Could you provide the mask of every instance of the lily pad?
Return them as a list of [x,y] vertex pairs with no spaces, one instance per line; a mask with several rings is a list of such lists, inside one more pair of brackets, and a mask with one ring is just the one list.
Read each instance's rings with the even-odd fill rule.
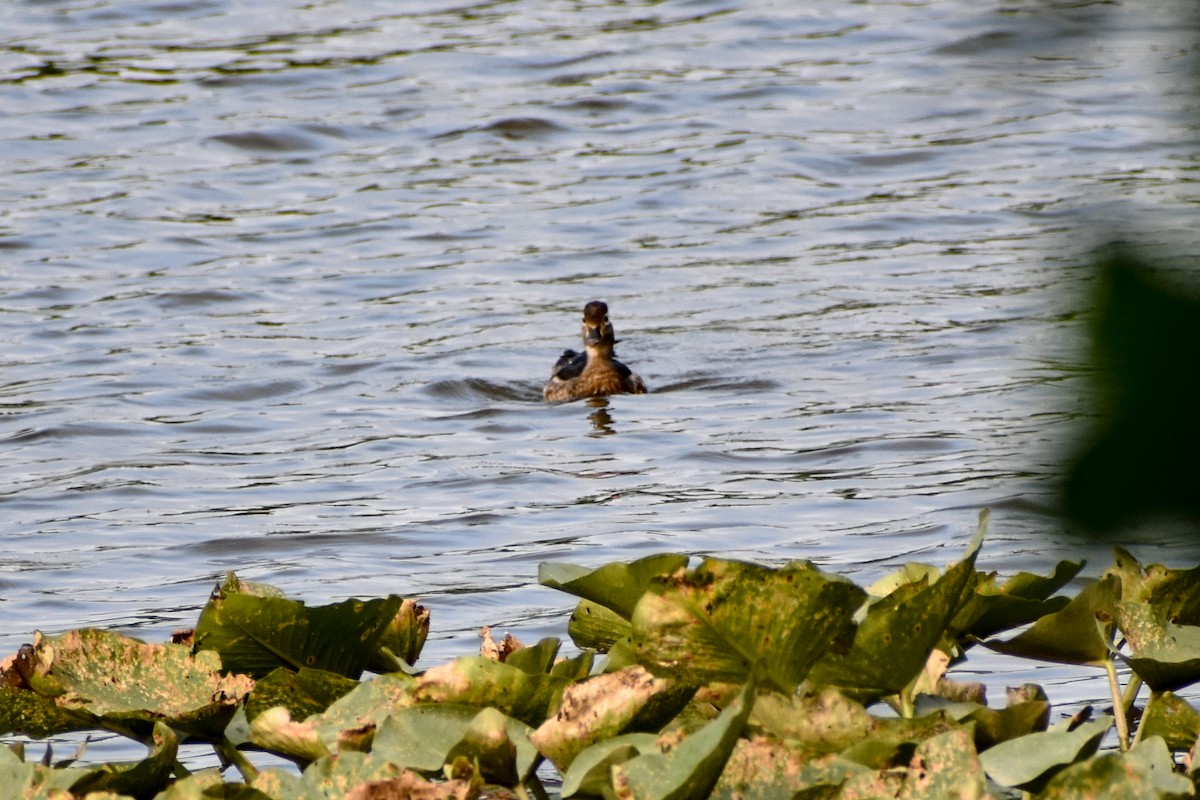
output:
[[1162,738],[1171,750],[1186,751],[1192,748],[1200,737],[1200,713],[1184,699],[1169,691],[1153,695],[1145,710],[1140,726],[1140,735],[1143,739],[1156,736]]
[[1124,635],[1131,651],[1130,656],[1121,656],[1142,680],[1155,691],[1173,691],[1200,680],[1200,626],[1183,626],[1174,624],[1159,616],[1155,609],[1146,602],[1119,602],[1114,609],[1118,627]]
[[175,765],[178,746],[178,738],[171,728],[160,722],[153,727],[153,748],[147,759],[129,764],[111,764],[92,770],[71,785],[71,794],[81,797],[91,792],[111,792],[139,797],[149,797],[166,787]]
[[450,704],[416,706],[394,711],[380,726],[371,749],[372,754],[405,768],[427,775],[441,775],[445,766],[461,756],[478,765],[484,779],[490,783],[512,787],[529,778],[542,757],[530,741],[532,728],[491,708],[482,709]]
[[696,691],[694,687],[655,677],[639,665],[615,672],[599,675],[566,687],[556,713],[542,724],[532,736],[533,743],[562,771],[566,770],[576,756],[593,743],[626,733],[656,731],[678,713]]
[[563,797],[572,797],[578,794],[591,797],[612,795],[612,784],[611,771],[613,766],[625,763],[641,755],[661,752],[657,745],[658,737],[648,732],[621,735],[599,741],[579,753],[564,773],[561,793]]
[[640,661],[654,673],[691,682],[741,683],[754,678],[782,691],[793,691],[817,661],[839,642],[848,641],[853,629],[852,616],[865,597],[861,589],[843,578],[828,575],[806,565],[791,565],[778,569],[722,559],[706,559],[697,569],[654,580],[633,613],[633,645]]
[[1034,621],[1046,615],[1060,611],[1069,603],[1069,597],[1050,597],[1076,576],[1086,562],[1059,561],[1051,575],[1042,576],[1027,572],[1020,572],[1002,583],[998,583],[994,574],[980,574],[976,584],[975,593],[951,623],[951,627],[959,637],[959,643],[964,646],[974,639],[983,639]]
[[591,649],[603,653],[609,652],[620,643],[628,644],[632,631],[630,622],[615,612],[599,604],[586,599],[579,602],[568,621],[567,632],[577,647]]
[[531,726],[538,726],[546,719],[552,706],[556,705],[568,681],[548,674],[529,674],[514,666],[479,657],[464,657],[426,671],[415,679],[409,692],[409,705],[428,703],[452,703],[474,706],[479,708],[492,707]]
[[923,670],[933,649],[943,637],[967,594],[973,589],[974,565],[982,541],[985,516],[981,515],[981,524],[963,559],[949,568],[933,583],[926,585],[927,577],[923,576],[915,583],[899,586],[887,597],[869,607],[865,617],[859,624],[852,648],[845,654],[829,653],[813,669],[809,680],[816,685],[833,686],[849,696],[866,702],[899,692],[907,687]]
[[129,728],[139,735],[150,735],[155,721],[160,720],[201,739],[219,737],[240,703],[253,686],[253,681],[241,675],[223,676],[219,657],[213,653],[192,654],[184,645],[150,644],[113,632],[85,628],[51,637],[38,637],[35,646],[40,663],[48,670],[47,676],[61,691],[55,702],[62,709],[93,716],[98,726],[121,730]]
[[226,670],[262,678],[278,667],[320,669],[357,679],[366,668],[394,671],[397,657],[413,664],[428,631],[429,613],[412,601],[394,595],[366,601],[354,599],[324,606],[308,607],[303,602],[243,591],[243,585],[232,572],[203,609],[195,633],[196,652],[213,650],[218,652]]
[[989,640],[983,643],[989,648],[1006,654],[1055,662],[1096,666],[1103,666],[1109,659],[1109,643],[1097,628],[1097,617],[1110,618],[1120,593],[1120,578],[1110,575],[1087,584],[1061,611],[1041,618],[1027,630],[1007,641]]
[[612,767],[613,784],[617,794],[635,797],[641,800],[705,800],[716,783],[742,731],[753,705],[753,685],[747,684],[732,703],[712,722],[684,739],[669,752],[644,754]]
[[1043,732],[1033,733],[1000,743],[980,754],[981,763],[988,776],[998,784],[1036,793],[1060,770],[1095,753],[1103,736],[1113,726],[1113,717],[1105,716],[1096,720],[1085,722],[1071,729],[1056,728]]
[[1158,800],[1165,796],[1193,796],[1194,788],[1189,778],[1175,772],[1175,762],[1162,738],[1154,737],[1143,741],[1127,753],[1108,753],[1071,766],[1058,773],[1045,787],[1039,796],[1040,800],[1091,800],[1098,797],[1119,797],[1123,800]]
[[846,697],[830,686],[813,695],[786,695],[774,692],[760,692],[756,698],[748,726],[753,730],[757,730],[812,755],[839,752],[870,736],[886,724],[869,714],[861,704]]
[[638,601],[652,579],[673,573],[685,567],[689,556],[668,553],[648,556],[628,563],[611,563],[594,569],[565,563],[545,562],[539,565],[538,583],[578,596],[610,610],[625,620],[630,620]]
[[359,686],[359,682],[334,673],[304,668],[297,672],[284,668],[278,668],[257,683],[245,702],[247,718],[252,719],[267,709],[278,706],[286,707],[293,719],[302,720],[311,715],[323,712],[335,701]]

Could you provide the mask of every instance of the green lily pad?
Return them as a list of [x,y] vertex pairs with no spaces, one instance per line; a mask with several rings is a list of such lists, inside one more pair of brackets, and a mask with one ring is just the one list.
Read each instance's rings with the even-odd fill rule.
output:
[[834,754],[816,757],[775,740],[752,737],[738,741],[710,796],[711,800],[811,800],[836,797],[839,788],[852,776],[874,771]]
[[514,666],[480,657],[464,657],[426,671],[415,679],[409,692],[409,705],[428,703],[450,703],[474,706],[478,708],[492,707],[533,727],[545,721],[552,707],[556,706],[568,681],[548,674],[529,674]]
[[1033,733],[1000,743],[980,754],[981,763],[988,776],[1000,785],[1035,792],[1039,790],[1059,771],[1076,762],[1090,757],[1096,752],[1103,736],[1113,726],[1113,717],[1104,716],[1096,720],[1085,722],[1072,729],[1055,728],[1044,732]]
[[919,744],[908,767],[904,790],[899,796],[905,800],[941,800],[950,797],[972,800],[987,797],[986,780],[973,744],[972,734],[969,729],[961,728],[947,731],[924,741]]
[[109,764],[94,770],[90,770],[71,785],[71,794],[82,796],[92,792],[111,792],[139,797],[150,797],[165,788],[175,766],[179,739],[171,728],[160,722],[155,724],[153,732],[153,748],[147,759],[129,764]]
[[411,691],[414,678],[393,673],[365,681],[329,705],[323,712],[298,719],[292,717],[287,707],[279,706],[258,712],[250,724],[248,741],[256,746],[306,765],[325,756],[347,749],[365,750],[369,748],[377,727],[396,708],[412,706]]
[[77,715],[90,715],[98,727],[132,730],[136,735],[150,735],[155,721],[161,720],[198,738],[218,738],[254,682],[240,675],[223,676],[220,659],[213,653],[192,654],[186,646],[167,644],[150,644],[109,631],[82,629],[51,637],[39,637],[35,645],[39,661],[60,693],[54,702],[62,709]]
[[478,795],[482,782],[476,774],[438,782],[431,781],[414,772],[402,769],[383,758],[355,751],[348,751],[323,758],[309,765],[299,777],[276,770],[264,770],[250,783],[254,788],[277,800],[331,800],[379,798],[419,798],[423,800],[467,800]]
[[1156,736],[1164,739],[1169,749],[1177,751],[1187,751],[1195,745],[1200,735],[1200,713],[1185,700],[1168,691],[1152,696],[1145,710],[1140,726],[1140,735],[1143,739]]
[[994,709],[974,702],[956,703],[937,702],[926,699],[917,703],[917,714],[924,714],[934,710],[941,710],[963,724],[973,723],[975,748],[981,752],[1001,742],[1029,734],[1046,730],[1052,705],[1047,700],[1031,700],[1013,703],[1002,709]]
[[652,555],[627,563],[611,563],[594,569],[565,563],[545,562],[539,565],[538,583],[578,596],[610,610],[623,619],[630,620],[637,603],[652,579],[671,574],[685,567],[689,556],[669,553]]
[[832,687],[827,687],[814,695],[786,695],[774,692],[759,692],[748,725],[753,730],[757,730],[810,754],[819,754],[839,752],[868,737],[883,727],[885,723],[869,714],[861,704],[846,697]]
[[599,675],[565,687],[556,713],[544,722],[532,736],[533,742],[561,771],[565,771],[577,755],[595,742],[625,733],[657,731],[679,712],[695,692],[694,687],[655,677],[639,665],[615,672]]
[[546,637],[533,646],[519,648],[508,655],[504,662],[521,670],[528,673],[549,673],[554,665],[556,657],[561,645],[561,640],[555,637]]
[[1129,656],[1117,655],[1127,662],[1136,674],[1154,691],[1173,691],[1200,680],[1200,627],[1176,625],[1159,616],[1155,609],[1145,602],[1119,602],[1114,609],[1117,624],[1132,651]]
[[1188,778],[1175,772],[1175,762],[1162,738],[1154,737],[1141,742],[1127,753],[1108,753],[1068,767],[1053,777],[1038,796],[1042,800],[1091,800],[1098,797],[1118,797],[1124,800],[1159,800],[1165,796],[1194,796],[1194,787]]
[[395,595],[366,601],[354,599],[323,606],[309,607],[300,601],[244,591],[244,585],[232,572],[203,609],[195,633],[196,651],[216,650],[226,670],[261,678],[280,667],[296,670],[303,668],[319,669],[358,679],[364,670],[395,671],[398,658],[413,664],[424,642],[429,622],[428,612],[413,602]]
[[3,790],[4,797],[41,799],[50,797],[51,792],[68,792],[73,784],[88,774],[91,770],[77,767],[62,769],[57,769],[38,763],[26,762],[7,747],[0,746],[0,786]]
[[862,738],[841,752],[842,757],[876,770],[889,768],[899,761],[907,761],[906,754],[912,753],[916,745],[950,731],[962,729],[961,725],[948,714],[939,711],[918,718],[879,719],[875,728],[868,737]]
[[644,800],[705,800],[716,783],[742,731],[753,705],[754,688],[748,683],[732,703],[723,710],[717,719],[685,738],[669,752],[644,754],[612,767],[613,784],[618,794],[624,794]]
[[1102,666],[1110,659],[1109,643],[1097,628],[1097,617],[1111,617],[1120,592],[1120,579],[1113,574],[1087,584],[1061,611],[1041,618],[1027,630],[1007,641],[989,640],[984,643],[988,648],[1011,655],[1063,663]]
[[813,684],[836,687],[848,696],[867,702],[902,691],[922,672],[933,649],[943,637],[966,596],[972,591],[975,578],[974,565],[982,540],[986,515],[981,515],[980,527],[962,560],[950,567],[931,585],[924,575],[915,583],[900,586],[885,598],[869,607],[865,617],[859,624],[852,648],[845,654],[830,652],[813,669],[809,679]]
[[335,673],[304,668],[297,672],[284,668],[278,668],[259,681],[246,699],[246,715],[250,720],[271,707],[282,706],[287,708],[292,719],[302,720],[309,716],[323,712],[335,701],[359,686],[359,682]]
[[777,570],[729,560],[707,559],[697,569],[654,580],[633,613],[633,645],[640,661],[654,673],[690,682],[741,683],[755,677],[782,691],[794,691],[815,662],[839,642],[848,640],[852,629],[852,615],[865,598],[862,590],[845,579],[828,575],[806,565],[789,565]]
[[567,632],[577,647],[591,649],[603,653],[609,652],[620,643],[628,643],[632,632],[632,626],[629,621],[613,611],[599,604],[586,599],[579,602],[568,621]]
[[616,736],[599,741],[579,753],[564,772],[561,793],[563,797],[572,797],[579,794],[589,797],[612,796],[611,769],[616,765],[625,763],[641,755],[661,752],[657,744],[658,736],[648,733],[635,733]]
[[951,626],[958,636],[961,645],[1030,623],[1046,615],[1060,611],[1069,603],[1069,597],[1050,597],[1076,576],[1084,566],[1084,561],[1073,562],[1059,561],[1051,575],[1041,576],[1027,572],[1020,572],[1002,583],[998,583],[994,574],[979,574],[974,594],[952,621]]
[[481,709],[451,704],[417,706],[396,710],[384,720],[375,738],[371,752],[401,767],[427,775],[441,775],[445,766],[461,756],[478,765],[484,779],[490,783],[513,787],[530,777],[542,758],[530,741],[531,727],[490,708]]
[[9,688],[0,688],[0,734],[19,733],[38,738],[74,731],[93,729],[97,727],[96,717],[85,711],[59,707],[53,699],[45,697],[29,689]]

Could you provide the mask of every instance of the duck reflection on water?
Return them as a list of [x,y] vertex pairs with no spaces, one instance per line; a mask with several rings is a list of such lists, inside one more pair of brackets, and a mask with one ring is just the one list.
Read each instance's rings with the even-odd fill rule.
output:
[[631,393],[636,394],[647,393],[643,379],[615,357],[614,348],[617,341],[613,327],[608,318],[608,308],[605,302],[592,301],[585,306],[583,312],[583,338],[585,350],[581,353],[570,349],[565,350],[554,366],[552,377],[544,386],[543,395],[547,402],[566,402],[586,398],[605,397],[612,394]]

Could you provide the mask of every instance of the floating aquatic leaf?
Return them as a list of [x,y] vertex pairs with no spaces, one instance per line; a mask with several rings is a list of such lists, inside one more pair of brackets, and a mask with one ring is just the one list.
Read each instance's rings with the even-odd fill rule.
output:
[[793,691],[815,662],[852,632],[852,614],[865,597],[861,589],[843,578],[830,576],[806,565],[789,565],[778,570],[729,560],[706,559],[697,569],[654,581],[638,604],[633,616],[633,644],[640,661],[655,673],[693,682],[742,683],[754,677],[782,691]]
[[374,798],[404,798],[414,800],[467,800],[478,795],[483,782],[467,768],[466,774],[446,781],[433,782],[411,771],[404,770],[382,758],[360,752],[350,751],[323,758],[309,765],[299,777],[273,770],[264,770],[251,782],[253,787],[278,800],[370,800]]
[[618,797],[628,797],[640,800],[702,800],[707,797],[718,779],[743,729],[753,704],[753,685],[747,684],[732,703],[721,712],[717,719],[685,738],[669,752],[644,754],[612,767],[613,787]]
[[1055,774],[1067,766],[1093,755],[1099,746],[1101,738],[1113,726],[1113,717],[1105,716],[1095,720],[1082,723],[1072,729],[1054,728],[1044,732],[1033,733],[1000,743],[980,754],[980,760],[988,776],[1000,785],[1036,792]]
[[971,731],[964,729],[953,729],[926,740],[918,745],[908,767],[904,790],[899,797],[905,800],[940,800],[951,797],[961,800],[975,800],[987,796],[985,777],[973,744]]
[[1120,591],[1120,578],[1111,575],[1086,585],[1061,611],[1041,618],[1028,629],[1012,639],[1006,641],[988,640],[984,645],[996,651],[1018,656],[1065,663],[1101,666],[1109,660],[1109,643],[1097,628],[1097,617],[1110,618]]
[[244,585],[232,573],[203,609],[195,633],[196,651],[217,650],[226,670],[261,678],[280,666],[295,670],[307,667],[358,678],[365,669],[376,668],[391,672],[396,663],[389,653],[414,661],[428,630],[428,613],[410,600],[395,596],[365,601],[353,599],[326,606],[307,607],[303,602],[241,591]]
[[1200,627],[1176,625],[1161,617],[1153,607],[1146,602],[1118,602],[1114,610],[1116,621],[1131,650],[1130,656],[1121,656],[1142,680],[1155,691],[1173,691],[1200,680]]
[[251,722],[248,740],[254,745],[304,764],[344,749],[368,750],[378,725],[396,708],[412,705],[411,690],[414,678],[393,673],[360,683],[352,690],[332,703],[323,712],[300,719],[293,718],[286,707],[280,706],[259,712]]
[[1004,709],[995,709],[973,702],[948,703],[925,700],[917,703],[916,709],[918,714],[926,714],[938,709],[964,724],[974,723],[974,741],[977,750],[981,752],[1001,742],[1047,729],[1051,705],[1047,700],[1032,700],[1012,702]]
[[452,703],[474,706],[478,708],[492,707],[531,726],[540,725],[547,717],[551,707],[557,703],[568,681],[548,674],[530,674],[510,665],[478,657],[465,657],[428,670],[414,680],[409,693],[410,704],[431,703]]
[[528,673],[549,673],[553,666],[562,641],[555,637],[548,637],[541,640],[535,645],[528,647],[522,647],[512,652],[503,661],[508,664]]
[[963,727],[946,713],[938,711],[919,718],[882,719],[877,721],[877,726],[871,735],[856,742],[842,751],[842,757],[874,769],[884,769],[893,765],[902,755],[912,752],[916,744]]
[[887,597],[869,607],[865,617],[860,621],[852,648],[845,654],[829,653],[813,669],[809,680],[817,685],[834,686],[852,698],[869,701],[900,692],[908,686],[923,670],[933,649],[942,638],[964,599],[972,590],[975,577],[974,565],[982,540],[985,516],[981,515],[980,528],[962,560],[949,568],[933,583],[926,585],[927,577],[923,576],[915,583],[900,586]]
[[441,775],[444,766],[461,756],[478,765],[485,780],[498,785],[514,786],[530,777],[540,760],[539,752],[530,741],[531,727],[490,708],[482,709],[451,704],[417,706],[393,711],[379,728],[370,752],[401,767],[429,775]]
[[835,689],[827,687],[814,695],[786,695],[774,692],[760,692],[756,698],[749,723],[751,729],[758,730],[811,754],[840,752],[878,731],[885,724],[869,714],[861,704],[844,696]]
[[178,746],[178,738],[170,727],[160,722],[155,724],[153,731],[153,749],[146,759],[129,764],[109,764],[88,772],[71,785],[71,794],[81,797],[91,792],[111,792],[139,797],[151,797],[165,788],[174,768]]
[[568,633],[574,643],[581,648],[589,648],[601,653],[608,652],[619,643],[628,643],[632,630],[631,622],[609,609],[586,599],[580,601],[568,621]]
[[1194,746],[1200,736],[1200,713],[1184,699],[1169,691],[1153,695],[1144,712],[1138,733],[1143,739],[1155,736],[1163,738],[1171,750],[1186,751]]
[[777,741],[754,737],[749,739],[739,739],[710,795],[711,800],[810,800],[837,796],[838,788],[844,784],[850,776],[875,772],[835,754],[816,757]]
[[219,657],[212,653],[193,654],[183,645],[150,644],[109,631],[82,629],[51,637],[38,637],[35,646],[39,660],[61,693],[54,702],[65,711],[92,716],[98,726],[132,730],[139,735],[150,735],[155,721],[164,720],[175,728],[206,739],[219,736],[254,683],[244,676],[223,676]]
[[545,562],[539,565],[538,580],[543,585],[561,590],[594,603],[610,610],[625,620],[630,620],[637,603],[652,579],[674,573],[687,565],[688,556],[668,553],[651,555],[628,563],[611,563],[594,569],[565,563]]
[[0,734],[19,733],[35,737],[45,737],[73,731],[97,728],[97,718],[83,710],[62,709],[52,698],[44,697],[29,689],[0,688]]
[[284,668],[278,668],[257,682],[253,690],[246,699],[246,713],[248,718],[252,719],[267,709],[278,706],[286,707],[292,719],[302,720],[311,715],[322,712],[338,699],[359,686],[359,682],[335,673],[304,668],[297,672]]
[[0,786],[6,798],[49,798],[52,792],[66,793],[74,783],[87,774],[90,770],[82,768],[55,769],[40,763],[26,762],[7,747],[0,746]]
[[634,666],[619,671],[595,676],[565,688],[556,713],[544,722],[532,736],[533,743],[562,771],[568,767],[576,755],[595,742],[625,733],[656,731],[678,713],[695,692],[693,687],[654,677],[641,666]]
[[1162,738],[1154,737],[1143,741],[1127,753],[1108,753],[1068,767],[1053,777],[1038,796],[1042,800],[1091,800],[1098,797],[1118,797],[1124,800],[1159,800],[1165,796],[1194,796],[1194,787],[1188,778],[1175,772],[1175,763]]
[[960,644],[967,644],[970,640],[964,637],[982,639],[1029,623],[1049,614],[1059,612],[1070,602],[1068,597],[1049,597],[1077,575],[1084,565],[1083,561],[1073,562],[1064,560],[1059,562],[1050,576],[1041,576],[1026,572],[1021,572],[998,584],[994,574],[979,574],[974,594],[956,615],[950,626],[959,637]]
[[657,745],[658,736],[647,733],[637,733],[617,736],[600,741],[580,752],[563,775],[562,797],[570,797],[580,794],[590,797],[612,795],[611,771],[613,766],[627,762],[640,755],[661,752]]

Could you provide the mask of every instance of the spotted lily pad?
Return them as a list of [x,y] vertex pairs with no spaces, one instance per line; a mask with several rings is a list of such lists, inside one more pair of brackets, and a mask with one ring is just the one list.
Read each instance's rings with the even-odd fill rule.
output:
[[545,721],[532,736],[533,742],[562,772],[570,765],[576,755],[595,742],[626,733],[658,730],[680,711],[694,693],[695,687],[655,677],[639,665],[614,672],[598,675],[566,687],[555,714]]
[[85,628],[51,637],[38,637],[34,647],[47,681],[56,687],[55,704],[74,721],[85,715],[92,718],[96,727],[131,731],[140,736],[150,735],[155,722],[161,720],[196,737],[218,738],[254,682],[241,675],[223,676],[219,656],[210,652],[193,655],[186,646],[167,644],[150,644],[113,632]]
[[832,648],[848,641],[853,632],[852,616],[865,597],[861,589],[845,579],[828,575],[808,565],[791,565],[778,569],[722,559],[706,559],[697,569],[654,580],[634,610],[632,641],[639,660],[654,673],[690,682],[742,683],[753,678],[782,691],[794,691],[815,663]]
[[1185,700],[1168,691],[1152,696],[1145,710],[1141,724],[1140,734],[1143,738],[1155,736],[1161,737],[1172,750],[1187,751],[1195,745],[1200,735],[1200,712]]
[[1177,625],[1161,617],[1148,602],[1119,602],[1114,609],[1117,624],[1132,652],[1127,656],[1117,655],[1127,661],[1135,673],[1154,691],[1173,691],[1200,680],[1200,625]]
[[1066,768],[1049,781],[1038,797],[1042,800],[1089,800],[1100,797],[1118,797],[1124,800],[1159,800],[1164,797],[1194,796],[1194,787],[1188,778],[1175,772],[1175,763],[1164,741],[1156,736],[1143,741],[1127,753],[1107,753]]
[[945,635],[952,620],[973,588],[975,577],[974,565],[983,537],[984,515],[977,532],[963,559],[950,567],[931,584],[925,574],[915,582],[899,586],[886,597],[870,606],[858,627],[852,648],[845,654],[830,652],[813,669],[810,679],[816,685],[833,686],[854,699],[869,701],[897,693],[909,686],[925,667],[932,650]]

